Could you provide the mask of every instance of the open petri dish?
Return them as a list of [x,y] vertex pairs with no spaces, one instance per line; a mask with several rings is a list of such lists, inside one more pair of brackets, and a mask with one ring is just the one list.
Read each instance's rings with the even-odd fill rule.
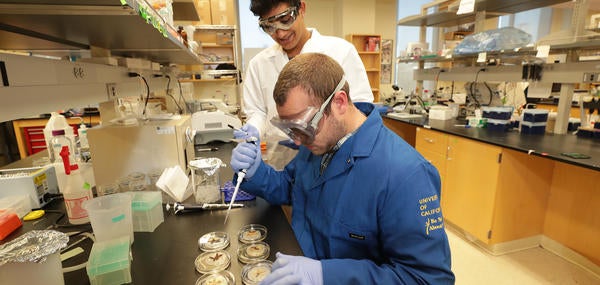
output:
[[269,257],[270,251],[270,247],[267,243],[263,242],[258,242],[256,243],[246,244],[242,244],[238,249],[238,257],[239,261],[245,264],[251,264],[260,262],[265,260]]
[[196,283],[194,284],[199,285],[234,285],[235,283],[235,278],[233,274],[229,271],[225,270],[217,272],[214,273],[206,274],[197,279]]
[[229,267],[231,260],[230,254],[228,252],[221,250],[217,251],[211,252],[205,252],[199,255],[195,260],[195,266],[197,271],[202,274],[213,273],[225,270]]
[[265,277],[271,273],[272,263],[271,261],[266,260],[254,264],[250,264],[246,265],[242,268],[242,274],[241,272],[242,280],[243,284],[248,285],[256,285],[260,283]]
[[245,243],[253,243],[262,241],[266,238],[267,234],[267,229],[265,226],[258,224],[248,224],[250,225],[243,226],[240,230],[238,234],[238,238],[240,242]]
[[220,250],[227,248],[230,243],[229,235],[225,232],[220,232],[212,232],[205,234],[199,238],[198,243],[200,249],[206,252],[212,252]]

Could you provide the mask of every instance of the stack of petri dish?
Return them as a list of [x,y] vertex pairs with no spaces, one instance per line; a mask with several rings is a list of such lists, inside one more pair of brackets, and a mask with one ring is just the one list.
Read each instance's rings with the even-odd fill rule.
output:
[[270,253],[270,247],[264,240],[267,235],[267,230],[265,226],[257,224],[250,224],[241,228],[238,234],[238,238],[241,244],[238,249],[238,259],[241,263],[250,264],[258,263],[267,259]]
[[216,231],[205,234],[199,238],[198,243],[199,248],[203,251],[196,259],[194,263],[197,271],[203,275],[196,281],[196,285],[220,284],[229,285],[235,284],[235,278],[233,274],[227,270],[231,263],[231,256],[227,251],[223,250],[228,247],[230,243],[229,235],[225,232]]

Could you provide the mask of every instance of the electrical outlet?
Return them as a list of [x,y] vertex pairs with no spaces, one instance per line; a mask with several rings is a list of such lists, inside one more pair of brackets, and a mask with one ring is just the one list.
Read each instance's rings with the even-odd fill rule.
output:
[[117,97],[116,83],[107,83],[106,86],[107,91],[108,99],[111,99]]

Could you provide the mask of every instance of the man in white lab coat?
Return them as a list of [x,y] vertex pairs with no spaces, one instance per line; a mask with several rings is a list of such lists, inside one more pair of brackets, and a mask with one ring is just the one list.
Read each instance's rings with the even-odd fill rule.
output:
[[[260,52],[249,62],[243,88],[243,110],[247,116],[247,123],[242,129],[252,135],[259,137],[267,143],[267,153],[265,160],[277,169],[281,169],[295,156],[295,151],[278,143],[290,140],[285,134],[270,123],[270,119],[277,115],[276,106],[273,97],[273,90],[279,74],[286,63],[292,58],[300,53],[315,52],[325,54],[335,59],[342,67],[352,90],[352,102],[373,102],[373,96],[365,68],[354,46],[343,39],[319,34],[317,30],[307,28],[304,22],[304,17],[306,10],[306,2],[299,0],[252,0],[250,9],[259,19],[259,26],[272,37],[276,44]],[[291,147],[295,145],[290,141]]]

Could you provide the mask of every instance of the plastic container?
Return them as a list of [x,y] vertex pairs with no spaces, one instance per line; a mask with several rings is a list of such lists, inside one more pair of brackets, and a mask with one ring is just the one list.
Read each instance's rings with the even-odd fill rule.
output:
[[497,131],[504,132],[509,130],[512,125],[509,119],[505,120],[488,119],[487,121],[486,128],[491,131]]
[[548,119],[549,110],[541,109],[527,109],[523,110],[523,117],[522,121],[525,122],[531,122],[535,123],[540,122],[546,122]]
[[219,169],[223,162],[217,158],[203,158],[195,160],[189,162],[189,167],[191,171],[191,178],[195,200],[196,204],[211,203],[221,201],[220,181],[219,176]]
[[225,232],[212,232],[205,234],[199,238],[198,243],[200,249],[206,252],[211,252],[215,251],[222,250],[228,247],[230,243],[229,235]]
[[242,263],[247,264],[251,264],[260,262],[265,260],[269,257],[270,251],[270,247],[267,243],[263,242],[255,242],[257,243],[242,244],[238,249],[237,256],[238,254],[238,260]]
[[568,131],[576,131],[581,125],[581,120],[577,118],[569,118],[568,123]]
[[48,230],[32,230],[3,245],[3,252],[0,256],[0,284],[5,285],[37,284],[52,285],[65,285],[60,256],[60,250],[66,247],[69,239],[67,235],[58,231]]
[[120,284],[126,284],[131,283],[131,265],[130,242],[127,236],[123,236],[118,238],[104,241],[96,241],[93,245],[86,267],[86,271],[91,285]]
[[66,210],[69,221],[72,224],[83,224],[89,222],[89,214],[84,207],[84,203],[92,199],[93,199],[93,193],[91,189],[91,185],[86,181],[80,169],[70,170],[70,173],[66,173],[65,187],[61,191],[63,195]]
[[134,240],[133,229],[132,210],[131,203],[132,199],[130,195],[125,193],[117,193],[110,195],[102,196],[84,202],[83,207],[87,210],[92,227],[94,233],[97,241],[105,241],[124,236],[128,236],[132,244]]
[[65,135],[65,131],[61,129],[62,130],[52,130],[52,136],[51,143],[54,161],[58,162],[62,161],[62,156],[61,158],[60,153],[65,145],[68,149],[69,155],[69,160],[72,164],[76,162],[76,152],[74,146],[73,141]]
[[22,218],[30,212],[32,208],[29,195],[16,195],[0,198],[0,211],[7,210],[15,212],[19,218]]
[[[223,192],[224,196],[224,201],[225,203],[229,203],[232,199],[233,193],[235,190],[235,186],[232,181],[227,181],[223,186],[221,190]],[[247,201],[256,199],[256,196],[253,195],[242,190],[243,189],[238,189],[238,192],[235,199],[237,203],[237,201]]]
[[97,195],[100,196],[108,195],[113,194],[121,192],[120,191],[119,185],[116,183],[106,183],[108,184],[101,185],[97,185],[96,190],[97,188]]
[[243,284],[248,285],[258,285],[265,277],[271,273],[272,266],[273,262],[266,260],[254,264],[250,264],[246,265],[242,268],[242,272],[241,275]]
[[265,226],[258,224],[249,224],[244,226],[239,230],[238,235],[238,240],[242,243],[253,243],[262,241],[266,238],[267,234],[267,229]]
[[499,107],[482,107],[482,117],[485,118],[497,120],[508,120],[511,118],[514,108],[509,106],[501,106]]
[[153,232],[164,220],[164,216],[162,208],[162,197],[160,192],[154,191],[138,191],[136,192],[129,192],[132,198],[132,210],[133,228],[134,232]]
[[51,146],[52,132],[54,130],[65,130],[65,136],[69,138],[73,142],[75,138],[73,128],[68,124],[66,118],[62,115],[56,112],[52,112],[51,116],[47,122],[43,131],[49,156],[51,162],[54,162],[55,160],[54,154]]
[[545,132],[547,122],[535,122],[537,123],[526,121],[522,121],[520,125],[521,133],[524,134],[544,134]]
[[217,272],[214,273],[206,274],[197,279],[196,283],[194,284],[199,285],[212,285],[216,284],[225,285],[234,285],[235,283],[235,278],[233,274],[229,271],[225,270]]
[[0,241],[5,239],[9,235],[17,229],[22,226],[22,222],[17,215],[13,210],[0,210]]
[[225,251],[221,250],[220,251],[210,252],[206,252],[202,253],[196,258],[194,263],[197,271],[202,274],[213,273],[225,270],[228,268],[231,262],[231,257],[229,253]]

